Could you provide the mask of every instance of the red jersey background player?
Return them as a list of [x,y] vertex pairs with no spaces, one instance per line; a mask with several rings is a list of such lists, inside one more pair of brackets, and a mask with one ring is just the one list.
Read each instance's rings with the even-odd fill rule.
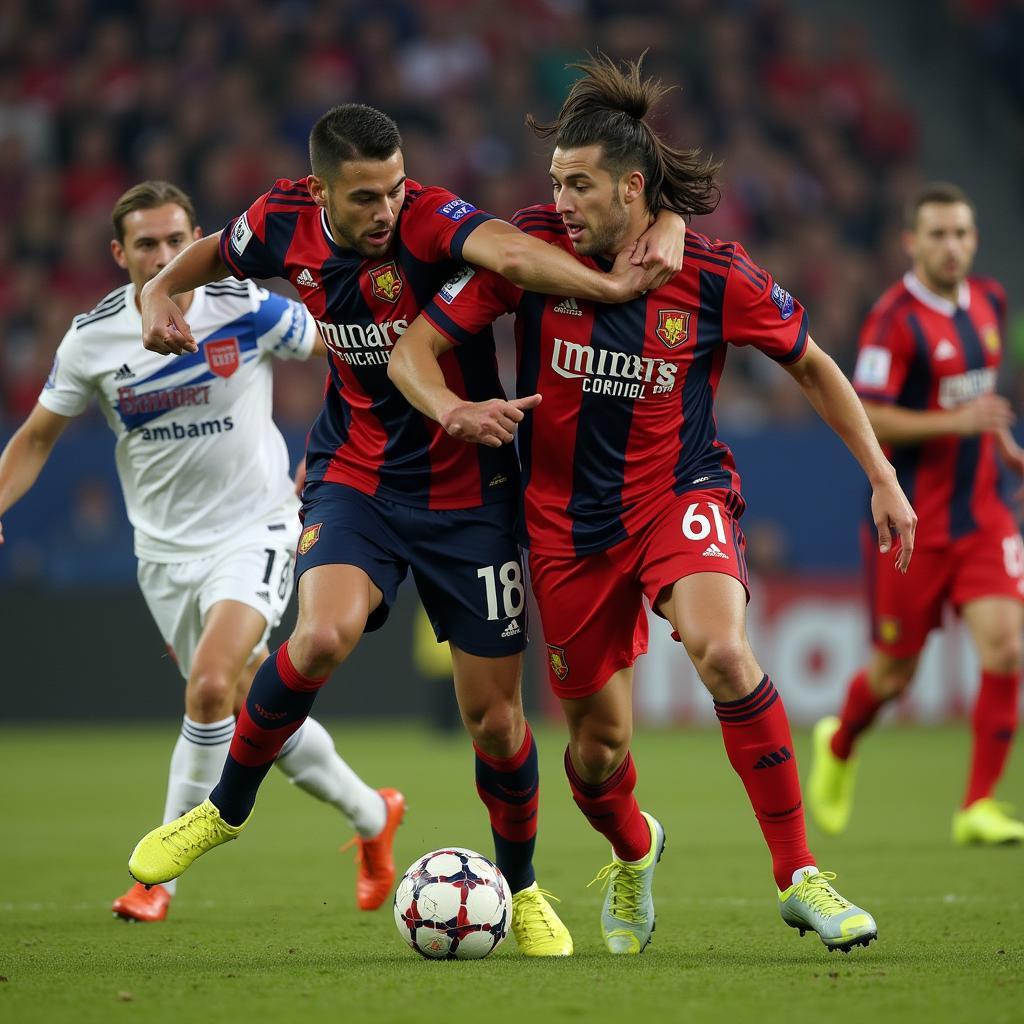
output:
[[[664,829],[635,800],[636,769],[630,754],[633,661],[647,646],[644,600],[671,622],[714,699],[730,761],[744,783],[772,855],[782,917],[791,926],[817,932],[828,947],[848,949],[877,935],[872,916],[839,897],[807,848],[794,749],[781,697],[752,654],[745,633],[746,590],[739,477],[728,449],[716,436],[712,402],[729,344],[753,344],[788,368],[807,396],[858,458],[875,487],[872,504],[882,550],[889,552],[894,524],[905,542],[898,566],[905,571],[913,546],[914,516],[849,384],[836,366],[810,339],[802,306],[735,244],[688,235],[684,269],[667,284],[617,308],[539,296],[481,274],[451,301],[432,302],[398,345],[389,371],[413,403],[456,435],[491,446],[508,442],[518,428],[531,573],[549,653],[549,679],[569,722],[565,767],[574,799],[590,821],[613,844],[613,862],[598,876],[608,881],[601,930],[610,953],[639,953],[654,929],[653,874],[664,845]],[[715,165],[660,139],[643,117],[664,90],[631,63],[625,73],[604,57],[585,64],[554,125],[534,127],[557,140],[550,168],[556,203],[520,212],[514,222],[592,266],[605,267],[639,235],[662,205],[683,214],[708,212],[716,204]],[[509,309],[516,311],[519,397],[537,403],[520,424],[504,403],[467,404],[445,386],[436,355],[470,343],[482,324]]]
[[879,440],[885,444],[902,483],[921,518],[913,572],[904,578],[871,551],[865,552],[874,649],[868,665],[851,680],[841,716],[825,718],[815,726],[815,761],[807,792],[812,812],[824,832],[843,832],[851,814],[855,770],[854,745],[884,703],[898,696],[912,681],[927,635],[940,624],[943,604],[951,603],[967,625],[981,662],[981,680],[972,719],[973,751],[964,802],[953,821],[953,839],[959,843],[997,843],[1024,840],[1024,823],[1012,819],[991,797],[1007,760],[1017,723],[1024,585],[1024,549],[1016,520],[1000,495],[998,456],[1019,475],[1024,471],[1024,453],[1008,432],[1014,417],[1008,401],[995,394],[1005,316],[1005,295],[997,281],[969,275],[977,245],[974,206],[955,185],[937,183],[926,186],[909,206],[905,244],[914,266],[878,300],[863,328],[854,381]]
[[[135,878],[147,884],[178,876],[202,853],[238,835],[251,813],[259,787],[282,745],[309,713],[317,692],[365,633],[383,625],[399,586],[410,570],[439,642],[450,642],[457,700],[475,749],[477,790],[490,815],[496,859],[513,892],[512,928],[523,953],[540,956],[571,954],[572,939],[537,886],[533,866],[539,784],[536,747],[523,714],[519,682],[527,630],[524,581],[514,532],[516,464],[512,452],[478,453],[459,443],[408,405],[387,378],[387,362],[396,340],[430,298],[453,299],[474,275],[462,259],[508,274],[528,286],[593,297],[630,297],[663,272],[630,267],[627,253],[614,280],[589,269],[441,188],[422,186],[407,179],[398,128],[386,114],[352,103],[327,111],[310,135],[311,176],[302,181],[280,181],[209,242],[199,242],[148,284],[142,300],[146,347],[180,353],[193,345],[188,327],[170,296],[201,282],[226,277],[285,277],[294,283],[330,350],[325,405],[308,438],[302,513],[304,526],[297,548],[298,618],[292,637],[260,668],[238,720],[220,780],[205,803],[143,838],[128,863]],[[465,353],[448,360],[442,370],[451,387],[469,400],[502,396],[489,329]],[[387,817],[392,833],[404,808],[397,794]]]

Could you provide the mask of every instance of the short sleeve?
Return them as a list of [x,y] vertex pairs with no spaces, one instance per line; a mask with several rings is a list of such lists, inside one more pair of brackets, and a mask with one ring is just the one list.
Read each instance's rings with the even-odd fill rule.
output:
[[403,243],[416,258],[424,262],[439,262],[450,259],[461,260],[464,242],[475,229],[487,221],[495,218],[445,189],[431,186],[411,195],[402,213],[401,236]]
[[806,311],[800,302],[773,279],[770,274],[752,262],[743,248],[737,244],[727,273],[723,306],[723,337],[726,342],[741,346],[752,345],[781,364],[794,363],[804,355],[808,333],[808,321]]
[[74,325],[63,339],[55,355],[51,370],[38,399],[40,404],[50,411],[63,416],[72,417],[83,414],[95,392],[95,388],[81,355]]
[[470,341],[500,316],[517,308],[524,292],[502,276],[487,270],[463,264],[421,311],[424,318],[455,345]]
[[[292,212],[279,193],[283,191],[280,184],[257,200],[245,212],[229,221],[222,232],[219,243],[221,259],[233,276],[239,279],[255,278],[264,279],[285,276],[282,259],[269,243],[269,219],[282,212]],[[301,206],[313,205],[311,199]],[[301,203],[297,197],[295,203]]]
[[316,322],[302,304],[262,288],[254,288],[258,304],[254,314],[257,343],[263,353],[277,358],[286,359],[306,360],[312,355],[317,333]]
[[896,401],[902,389],[915,354],[915,347],[904,319],[894,311],[876,309],[871,312],[861,332],[858,349],[858,355],[853,378],[853,386],[859,396],[869,401],[892,403]]

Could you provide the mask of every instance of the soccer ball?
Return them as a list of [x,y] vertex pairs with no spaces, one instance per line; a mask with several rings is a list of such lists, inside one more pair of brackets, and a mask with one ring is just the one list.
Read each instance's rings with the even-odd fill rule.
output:
[[487,956],[505,939],[510,926],[512,898],[507,881],[494,863],[480,854],[468,849],[452,847],[425,854],[412,863],[399,883],[394,898],[394,916],[399,932],[412,948],[428,959],[477,959]]

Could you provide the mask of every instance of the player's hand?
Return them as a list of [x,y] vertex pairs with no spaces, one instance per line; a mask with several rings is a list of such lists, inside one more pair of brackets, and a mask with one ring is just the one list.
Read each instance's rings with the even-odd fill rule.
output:
[[898,537],[896,568],[902,573],[906,573],[913,553],[918,518],[893,474],[889,479],[875,486],[872,493],[871,504],[872,515],[878,533],[880,553],[888,553],[893,545],[892,536],[895,532]]
[[667,284],[681,269],[683,264],[686,229],[685,221],[678,214],[662,211],[654,223],[635,243],[630,259],[631,265],[643,267],[647,275],[640,284],[644,290],[651,290]]
[[441,426],[452,436],[470,443],[477,443],[492,447],[499,447],[512,441],[527,411],[539,405],[542,399],[540,393],[524,398],[510,400],[496,399],[474,403],[467,402],[456,406],[440,418]]
[[634,248],[626,247],[617,255],[611,270],[605,277],[608,294],[605,301],[613,303],[627,302],[637,298],[645,293],[648,287],[644,282],[650,277],[650,273],[642,266],[633,262]]
[[306,476],[306,461],[304,457],[298,464],[294,476],[294,491],[297,496],[301,497],[305,482]]
[[190,328],[177,304],[167,295],[144,287],[141,293],[140,299],[143,333],[143,345],[148,350],[164,355],[198,351],[198,347]]
[[984,395],[965,403],[957,408],[956,415],[957,432],[962,436],[973,436],[990,432],[997,432],[1010,427],[1015,422],[1015,415],[1011,405],[1007,399],[998,395]]

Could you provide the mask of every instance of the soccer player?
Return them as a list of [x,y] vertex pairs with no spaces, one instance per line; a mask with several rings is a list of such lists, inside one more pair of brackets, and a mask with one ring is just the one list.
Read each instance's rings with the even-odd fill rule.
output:
[[[809,337],[805,309],[735,244],[687,234],[685,266],[669,283],[619,307],[544,297],[481,273],[449,303],[433,300],[397,346],[389,371],[413,404],[456,436],[489,447],[508,443],[518,431],[531,575],[549,655],[549,679],[567,717],[570,735],[564,763],[574,799],[590,823],[612,843],[613,861],[597,875],[608,885],[600,922],[605,945],[615,955],[642,952],[654,931],[653,874],[664,847],[663,826],[636,803],[637,768],[630,753],[632,664],[648,643],[643,597],[673,626],[713,697],[728,757],[745,787],[771,853],[782,918],[795,929],[816,931],[828,947],[848,950],[877,936],[873,918],[837,894],[807,847],[793,742],[780,695],[751,652],[745,633],[747,582],[739,520],[744,504],[732,455],[715,433],[713,399],[729,344],[754,345],[788,369],[813,405],[849,446],[871,480],[880,549],[890,553],[892,525],[904,541],[897,565],[904,572],[913,550],[914,516],[847,380]],[[532,126],[556,142],[550,168],[555,202],[519,212],[512,222],[595,268],[607,268],[665,207],[683,215],[710,211],[717,201],[713,163],[666,143],[643,118],[665,89],[630,63],[625,73],[605,57],[585,63],[554,124]],[[511,403],[473,403],[446,386],[437,361],[468,350],[482,325],[507,310],[516,312],[519,396],[533,408],[520,422]]]
[[1014,516],[1000,495],[998,455],[1018,475],[1024,472],[1024,453],[1008,432],[1014,418],[1009,403],[995,393],[1005,316],[1005,295],[997,281],[969,275],[978,244],[974,208],[964,191],[946,182],[926,185],[908,206],[904,242],[913,267],[877,301],[863,328],[854,382],[879,441],[886,445],[901,482],[923,517],[913,577],[905,578],[866,550],[873,647],[869,663],[851,679],[840,716],[823,718],[814,728],[814,764],[808,784],[808,801],[817,824],[830,835],[845,830],[852,810],[857,738],[869,728],[880,708],[910,686],[928,633],[940,624],[943,604],[953,604],[968,628],[981,664],[981,678],[972,720],[973,749],[963,806],[953,815],[952,838],[958,844],[1024,841],[1024,822],[1014,820],[992,796],[1008,757],[1016,728],[1024,619],[1024,545]]
[[[380,111],[352,103],[327,111],[310,135],[311,175],[303,181],[280,181],[218,235],[193,246],[148,285],[142,300],[146,345],[160,352],[191,351],[191,331],[170,295],[232,274],[239,278],[283,276],[293,281],[331,351],[325,406],[309,435],[296,573],[299,581],[299,619],[291,638],[260,668],[237,724],[224,771],[208,801],[140,841],[129,861],[134,878],[149,885],[179,875],[202,853],[238,835],[252,811],[259,785],[281,746],[304,720],[329,673],[344,661],[363,633],[381,627],[410,567],[439,642],[450,642],[457,699],[475,749],[477,790],[489,813],[497,859],[514,895],[512,926],[522,953],[533,956],[570,955],[573,940],[537,884],[533,866],[538,790],[537,749],[523,714],[520,692],[521,660],[527,632],[524,580],[514,530],[517,465],[511,450],[469,449],[412,409],[386,376],[391,348],[427,301],[453,302],[476,272],[464,260],[508,274],[525,286],[612,301],[633,296],[672,269],[631,266],[627,252],[615,276],[598,273],[438,187],[424,187],[406,177],[398,127]],[[498,378],[493,337],[488,327],[476,344],[446,359],[443,371],[450,385],[465,398],[501,400],[517,416],[519,403],[505,403]]]
[[[139,583],[151,613],[186,682],[184,723],[171,757],[164,820],[169,822],[209,794],[220,774],[239,709],[258,665],[267,655],[266,638],[280,620],[293,588],[291,569],[299,527],[285,444],[271,417],[272,358],[304,359],[325,353],[314,322],[301,305],[248,283],[225,282],[178,296],[198,338],[196,353],[172,365],[141,347],[140,291],[171,259],[201,237],[190,197],[169,182],[145,181],[128,190],[113,207],[112,256],[130,279],[89,312],[75,318],[62,342],[37,405],[0,455],[0,516],[31,488],[66,425],[96,398],[116,438],[116,461],[129,518],[134,528]],[[276,763],[295,785],[338,808],[356,827],[360,864],[356,900],[362,909],[375,909],[388,896],[394,874],[390,845],[405,804],[399,792],[369,788],[337,754],[328,732],[311,718],[280,752]],[[165,919],[175,886],[172,882],[147,890],[138,884],[113,902],[114,913],[128,920],[157,921]]]

